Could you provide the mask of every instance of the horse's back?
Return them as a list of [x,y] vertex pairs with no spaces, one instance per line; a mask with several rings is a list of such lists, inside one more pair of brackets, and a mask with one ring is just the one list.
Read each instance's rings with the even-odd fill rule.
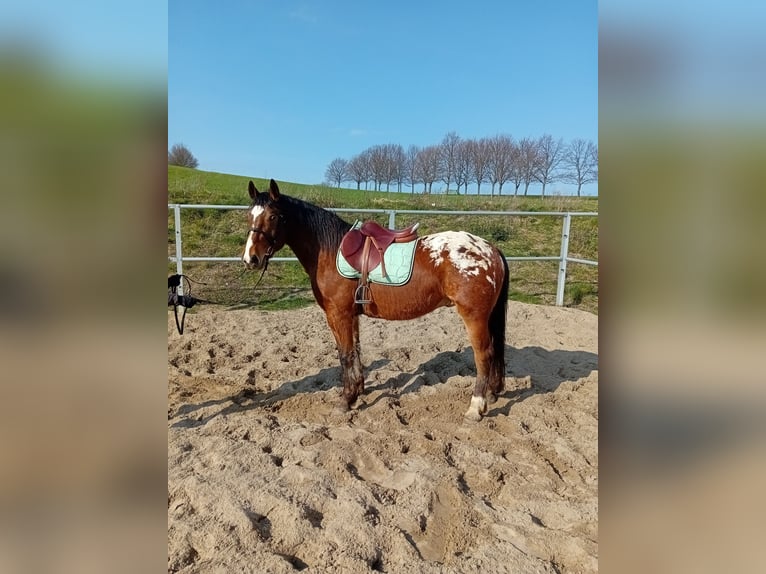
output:
[[412,275],[408,284],[396,287],[374,284],[370,285],[372,301],[361,310],[367,315],[387,319],[412,319],[423,315],[441,306],[452,305],[475,308],[477,312],[491,309],[495,304],[505,271],[499,251],[484,239],[465,232],[446,231],[421,237],[416,249]]

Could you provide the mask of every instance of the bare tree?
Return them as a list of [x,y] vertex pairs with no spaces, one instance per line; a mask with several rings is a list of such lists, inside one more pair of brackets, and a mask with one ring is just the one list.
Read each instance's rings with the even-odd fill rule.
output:
[[198,161],[187,147],[181,143],[177,143],[172,146],[168,153],[168,164],[173,165],[192,168],[196,168],[198,165]]
[[461,185],[465,187],[465,193],[468,194],[468,185],[471,173],[470,150],[471,144],[476,144],[471,140],[460,140],[455,148],[454,169],[454,181],[455,179],[458,194],[459,194]]
[[411,187],[411,193],[414,194],[415,185],[419,180],[417,170],[417,158],[420,151],[419,147],[415,145],[410,145],[405,155],[405,160],[406,178]]
[[488,178],[493,187],[491,193],[493,197],[495,193],[495,186],[499,184],[499,189],[498,193],[502,194],[502,185],[509,180],[511,173],[511,164],[512,158],[511,151],[514,144],[512,138],[507,135],[496,135],[488,140]]
[[374,183],[374,191],[380,191],[382,184],[386,181],[388,169],[386,155],[385,146],[381,145],[377,145],[368,149],[369,157],[370,176]]
[[581,189],[582,185],[597,181],[597,148],[592,142],[577,138],[572,141],[566,149],[563,157],[562,164],[563,171],[562,176],[562,181],[577,185],[577,195],[581,197]]
[[388,154],[390,181],[396,183],[398,192],[402,192],[402,186],[407,177],[407,158],[403,148],[400,144],[389,144],[388,149]]
[[488,138],[483,138],[479,140],[471,140],[468,148],[469,156],[470,173],[472,180],[477,183],[477,195],[480,195],[481,184],[487,180],[489,174],[490,154],[490,147]]
[[386,183],[386,191],[390,191],[391,183],[396,183],[398,187],[398,191],[401,191],[401,185],[405,177],[405,155],[402,146],[398,144],[387,144],[371,147],[371,154],[373,171],[379,191],[382,184]]
[[537,168],[538,157],[537,142],[529,138],[522,138],[519,142],[518,164],[522,181],[525,187],[524,194],[526,196],[528,192],[528,188],[531,182],[534,181]]
[[510,158],[510,176],[509,180],[514,186],[514,196],[518,196],[519,189],[524,180],[524,174],[523,163],[521,159],[522,154],[520,145],[515,142],[511,142],[509,154]]
[[440,155],[440,179],[446,183],[446,192],[449,193],[450,184],[453,180],[455,174],[457,157],[457,148],[461,138],[453,131],[447,134],[442,141],[439,147]]
[[416,171],[418,180],[423,182],[424,186],[424,193],[431,193],[433,183],[439,178],[440,162],[440,146],[429,146],[420,150],[417,157],[416,164]]
[[563,160],[565,148],[562,139],[554,140],[551,135],[545,134],[539,138],[537,143],[538,153],[538,159],[534,178],[542,184],[542,188],[541,197],[545,196],[546,185],[560,179],[559,167]]
[[350,160],[347,165],[347,176],[350,181],[356,182],[357,186],[357,190],[361,189],[361,183],[369,181],[370,173],[368,157],[367,152],[362,152]]
[[342,158],[336,158],[329,164],[325,173],[325,180],[334,184],[339,188],[342,182],[347,180],[348,175],[347,170],[349,162]]

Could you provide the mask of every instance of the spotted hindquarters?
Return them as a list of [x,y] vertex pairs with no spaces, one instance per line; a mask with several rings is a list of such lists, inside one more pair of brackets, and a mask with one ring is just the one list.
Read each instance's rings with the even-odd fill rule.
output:
[[508,266],[504,256],[498,249],[485,240],[469,233],[460,231],[449,231],[424,237],[422,243],[434,265],[443,270],[444,283],[447,287],[446,296],[453,302],[465,325],[473,350],[477,373],[477,378],[470,406],[465,416],[468,420],[478,421],[486,413],[488,400],[493,401],[504,389],[505,366],[504,361],[506,311],[509,282]]

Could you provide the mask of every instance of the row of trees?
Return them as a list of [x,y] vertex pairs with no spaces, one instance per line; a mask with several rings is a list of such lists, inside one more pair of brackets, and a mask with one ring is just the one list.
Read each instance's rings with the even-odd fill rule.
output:
[[379,192],[384,184],[388,192],[393,184],[400,193],[406,184],[414,194],[416,185],[423,184],[423,193],[431,193],[434,182],[443,182],[448,190],[454,185],[459,195],[461,187],[467,195],[469,184],[476,184],[477,194],[481,193],[482,184],[491,184],[491,195],[502,194],[505,184],[513,184],[515,196],[523,185],[523,194],[527,195],[530,184],[536,182],[541,183],[543,197],[548,184],[559,182],[576,185],[579,197],[583,185],[598,181],[598,147],[590,141],[575,139],[567,144],[546,134],[536,139],[526,138],[516,140],[509,135],[498,135],[477,140],[460,138],[455,132],[449,132],[440,144],[425,147],[411,146],[406,150],[399,144],[376,145],[365,150],[349,160],[337,157],[326,167],[325,178],[328,183],[339,187],[343,182],[354,182],[360,190],[363,183],[368,190],[368,183],[372,183]]

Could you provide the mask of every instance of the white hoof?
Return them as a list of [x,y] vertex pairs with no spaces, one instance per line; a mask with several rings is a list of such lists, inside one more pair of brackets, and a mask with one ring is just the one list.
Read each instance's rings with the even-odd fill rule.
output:
[[483,414],[485,414],[487,410],[487,405],[486,400],[482,397],[473,396],[471,400],[470,406],[464,417],[467,421],[477,422],[481,420]]
[[471,409],[470,409],[464,414],[464,418],[466,421],[473,422],[477,422],[481,421],[482,417],[482,415],[475,411]]

